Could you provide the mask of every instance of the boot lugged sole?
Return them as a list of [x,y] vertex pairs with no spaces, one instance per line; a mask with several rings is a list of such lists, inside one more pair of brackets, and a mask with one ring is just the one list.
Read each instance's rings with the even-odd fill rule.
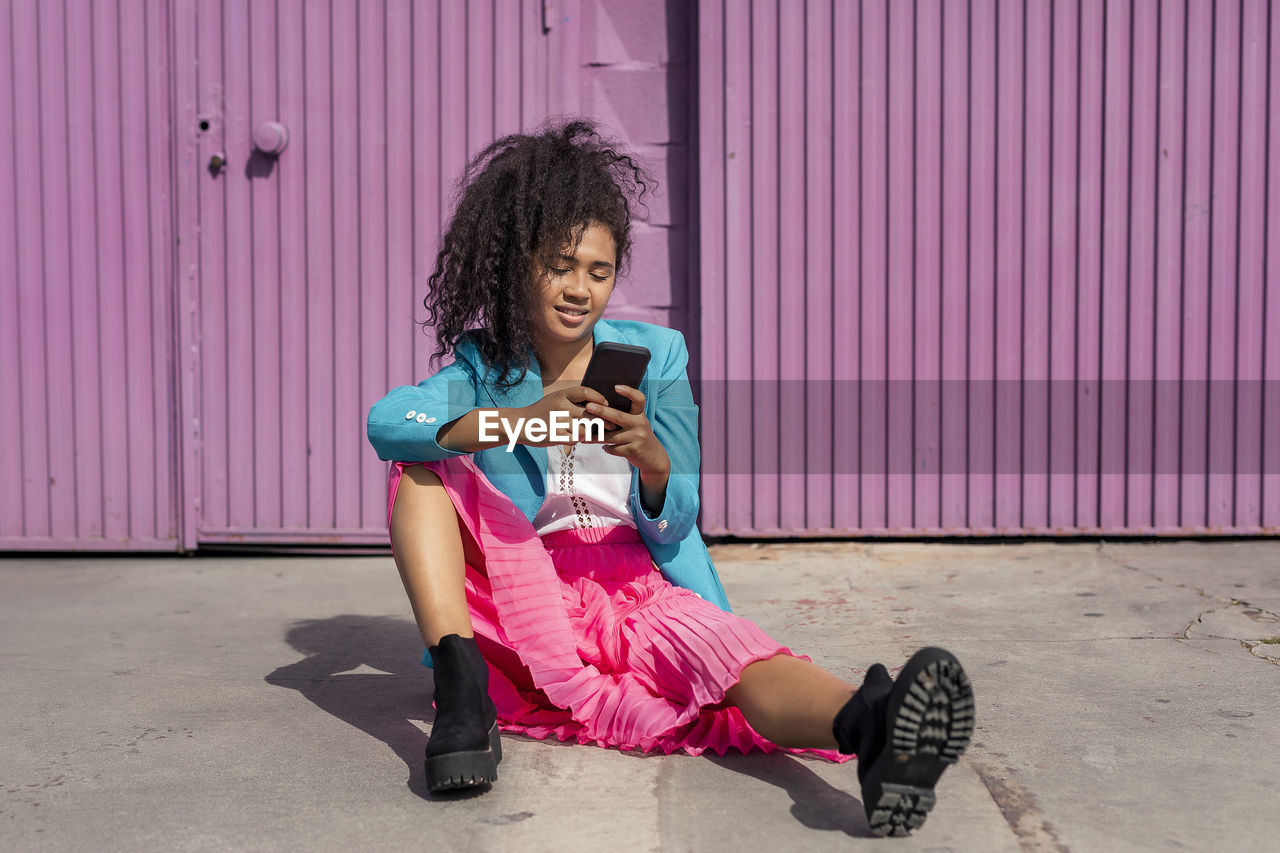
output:
[[926,648],[914,655],[895,683],[887,708],[888,742],[865,777],[862,789],[864,805],[873,836],[904,836],[921,826],[936,801],[933,789],[945,768],[957,761],[967,746],[974,727],[974,701],[970,680],[954,656],[942,649]]
[[496,721],[489,730],[489,749],[456,752],[427,757],[425,763],[428,788],[433,792],[492,784],[498,779],[497,764],[502,758],[501,742]]

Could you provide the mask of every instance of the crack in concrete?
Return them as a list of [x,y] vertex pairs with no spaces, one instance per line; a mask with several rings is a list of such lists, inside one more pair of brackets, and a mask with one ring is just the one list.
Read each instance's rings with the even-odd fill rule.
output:
[[1264,645],[1260,639],[1250,639],[1213,633],[1207,630],[1199,632],[1200,636],[1191,636],[1191,631],[1200,624],[1205,616],[1216,612],[1223,607],[1228,609],[1237,608],[1252,610],[1254,614],[1244,614],[1251,618],[1255,615],[1265,615],[1280,623],[1280,614],[1235,597],[1218,595],[1201,588],[1167,580],[1151,570],[1132,565],[1106,551],[1104,542],[1098,542],[1096,553],[1115,566],[1137,573],[1173,588],[1193,590],[1201,597],[1219,604],[1202,611],[1173,639],[1193,644],[1198,640],[1214,639],[1238,642],[1252,657],[1269,664],[1280,666],[1280,648],[1275,657],[1257,651]]
[[998,767],[977,756],[975,750],[971,750],[965,759],[977,774],[1025,853],[1069,853],[1069,848],[1059,840],[1056,830],[1046,818],[1029,789],[1013,778],[1013,772],[1008,767]]
[[[1200,624],[1205,616],[1216,612],[1221,608],[1215,607],[1201,612],[1187,625],[1179,639],[1191,642],[1202,639],[1214,639],[1238,642],[1253,657],[1265,663],[1280,666],[1280,646],[1263,642],[1263,638],[1243,638],[1232,635],[1217,634],[1207,630],[1198,631],[1198,636],[1191,636],[1191,631]],[[1264,614],[1280,620],[1276,615],[1266,610],[1232,598],[1230,608],[1244,607],[1260,614]],[[1251,618],[1253,614],[1245,614]]]

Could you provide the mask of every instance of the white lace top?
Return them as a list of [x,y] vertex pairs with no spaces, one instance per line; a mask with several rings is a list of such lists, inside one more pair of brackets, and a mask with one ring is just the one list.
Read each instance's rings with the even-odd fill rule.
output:
[[635,527],[628,504],[631,485],[631,464],[625,459],[606,453],[600,443],[547,446],[547,472],[546,497],[533,523],[538,535],[574,528],[626,526]]

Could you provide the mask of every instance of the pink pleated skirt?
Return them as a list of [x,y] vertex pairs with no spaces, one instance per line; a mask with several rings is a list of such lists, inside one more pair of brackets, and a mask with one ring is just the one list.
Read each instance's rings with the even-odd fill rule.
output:
[[[723,611],[689,590],[674,586],[662,576],[634,527],[569,529],[539,537],[530,522],[506,495],[496,489],[467,455],[428,463],[392,463],[389,468],[388,525],[404,467],[423,464],[439,476],[485,564],[465,567],[465,589],[474,632],[489,668],[491,692],[502,731],[629,750],[725,754],[728,750],[772,752],[782,749],[753,730],[739,709],[725,702],[725,694],[748,664],[780,654],[794,654],[749,620]],[[842,763],[853,758],[831,750],[784,749]]]

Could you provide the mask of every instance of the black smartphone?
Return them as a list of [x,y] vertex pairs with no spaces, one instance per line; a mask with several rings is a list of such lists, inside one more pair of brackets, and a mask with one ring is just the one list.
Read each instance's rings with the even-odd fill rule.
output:
[[638,389],[643,378],[651,355],[649,350],[644,347],[605,341],[596,344],[581,384],[598,392],[606,397],[609,406],[623,412],[631,413],[632,401],[615,391],[613,386],[619,384]]

